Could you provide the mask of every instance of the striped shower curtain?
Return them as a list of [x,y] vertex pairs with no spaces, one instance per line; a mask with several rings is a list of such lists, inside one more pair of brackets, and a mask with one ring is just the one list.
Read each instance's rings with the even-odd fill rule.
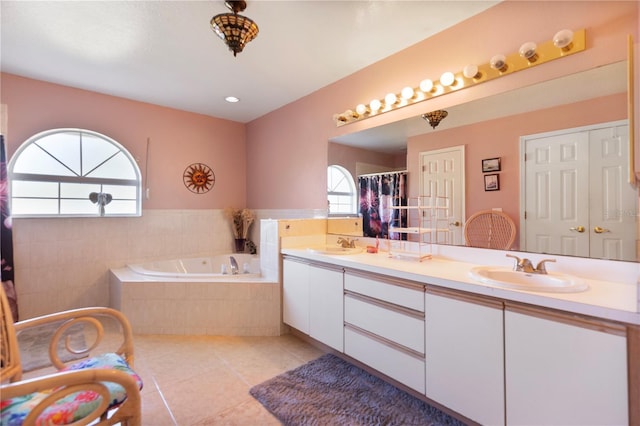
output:
[[360,193],[359,206],[359,213],[362,217],[363,223],[363,236],[368,237],[375,237],[395,239],[406,239],[406,235],[393,232],[393,227],[407,227],[407,210],[395,210],[390,208],[391,206],[406,205],[407,201],[406,189],[407,179],[407,171],[364,175],[358,176],[358,181]]
[[14,321],[18,321],[18,313],[17,298],[14,281],[13,253],[12,232],[11,219],[9,209],[9,184],[7,176],[7,163],[6,150],[4,136],[0,134],[0,246],[1,268],[1,277],[3,288],[9,301]]

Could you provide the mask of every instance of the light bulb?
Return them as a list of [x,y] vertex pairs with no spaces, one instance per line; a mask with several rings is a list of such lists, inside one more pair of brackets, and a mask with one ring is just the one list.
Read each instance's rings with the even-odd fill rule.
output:
[[393,93],[388,93],[385,97],[385,103],[387,106],[391,106],[395,104],[397,101],[397,96]]
[[491,68],[495,69],[501,72],[502,72],[506,71],[508,67],[506,62],[506,58],[504,55],[500,54],[496,55],[491,58],[490,63]]
[[421,81],[419,86],[421,91],[425,93],[427,93],[431,92],[433,88],[433,84],[432,80],[428,79],[424,79],[426,80]]
[[401,97],[406,100],[409,100],[413,98],[415,94],[413,88],[406,86],[408,87],[403,88],[401,92]]
[[359,115],[363,115],[368,112],[368,110],[367,106],[363,104],[360,104],[356,106],[356,111]]
[[556,33],[553,38],[553,44],[558,48],[565,50],[570,50],[573,39],[573,32],[567,28]]
[[538,56],[536,50],[537,47],[536,43],[532,42],[526,42],[520,47],[519,52],[520,56],[526,59],[530,62],[534,62],[536,61]]
[[372,112],[376,112],[380,110],[381,106],[381,102],[377,99],[375,99],[371,101],[369,105]]
[[446,72],[442,74],[440,78],[440,82],[443,86],[447,87],[453,85],[455,81],[455,75],[451,72]]
[[480,74],[478,70],[478,66],[474,64],[470,64],[465,67],[463,71],[463,75],[467,78],[477,78],[481,75]]
[[343,123],[347,121],[347,118],[343,115],[345,114],[334,114],[333,117],[334,121],[336,121],[343,122]]

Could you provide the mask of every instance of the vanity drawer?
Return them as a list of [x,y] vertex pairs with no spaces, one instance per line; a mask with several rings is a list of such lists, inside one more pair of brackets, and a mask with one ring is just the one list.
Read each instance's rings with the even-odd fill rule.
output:
[[345,329],[345,339],[344,346],[346,354],[364,363],[378,371],[423,394],[425,393],[425,360],[386,344],[359,331],[346,326]]
[[400,309],[388,304],[380,303],[375,300],[352,294],[346,294],[344,300],[344,318],[345,322],[371,333],[408,348],[421,354],[425,353],[425,326],[424,315],[414,311]]
[[344,277],[344,282],[345,290],[360,294],[422,312],[424,312],[424,286],[420,284],[380,277],[375,275],[353,271],[346,271]]

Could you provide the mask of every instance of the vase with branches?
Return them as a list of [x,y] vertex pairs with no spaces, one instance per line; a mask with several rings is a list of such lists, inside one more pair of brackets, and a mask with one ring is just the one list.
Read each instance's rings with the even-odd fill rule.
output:
[[247,239],[250,227],[255,219],[254,213],[248,209],[238,209],[229,207],[225,209],[225,216],[229,219],[232,231],[235,241],[235,246],[236,252],[243,252],[245,243]]

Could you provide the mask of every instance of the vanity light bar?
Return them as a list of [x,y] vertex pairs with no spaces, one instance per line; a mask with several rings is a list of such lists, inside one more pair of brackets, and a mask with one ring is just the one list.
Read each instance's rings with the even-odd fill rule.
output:
[[558,31],[553,39],[537,45],[532,42],[523,43],[518,52],[507,55],[498,54],[492,57],[488,63],[480,65],[473,64],[466,66],[463,70],[456,73],[446,72],[437,80],[433,81],[428,79],[421,81],[418,87],[405,87],[400,94],[389,93],[382,99],[374,99],[367,104],[359,104],[354,108],[333,115],[333,119],[337,127],[394,110],[468,87],[482,83],[554,60],[586,50],[586,32],[584,28],[574,32],[567,30]]

